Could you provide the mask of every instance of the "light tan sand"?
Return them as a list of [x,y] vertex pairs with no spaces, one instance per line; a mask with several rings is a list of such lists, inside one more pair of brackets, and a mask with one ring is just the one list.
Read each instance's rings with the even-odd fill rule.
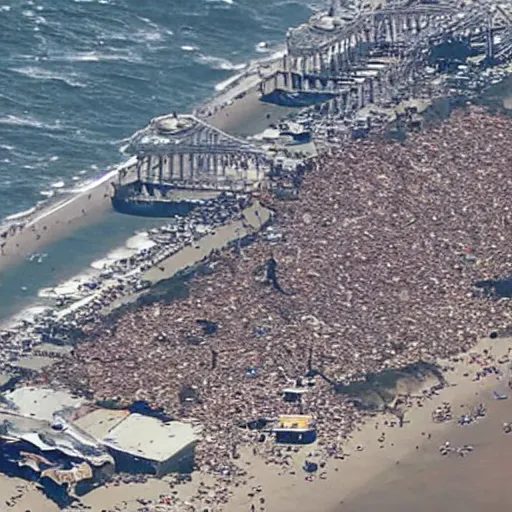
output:
[[[498,386],[505,386],[494,375],[475,382],[471,378],[479,368],[479,364],[469,364],[467,355],[462,363],[449,363],[456,368],[446,375],[450,385],[422,407],[415,406],[406,413],[404,428],[383,426],[385,415],[379,415],[362,426],[347,443],[345,451],[349,456],[343,461],[328,461],[326,480],[316,478],[312,483],[305,481],[301,464],[315,447],[305,447],[296,459],[296,475],[280,474],[279,468],[268,466],[257,456],[242,454],[242,459],[250,475],[249,484],[235,489],[233,498],[226,508],[226,512],[249,512],[251,503],[259,504],[247,496],[252,486],[262,485],[266,512],[365,511],[377,508],[387,511],[459,511],[481,512],[508,499],[508,472],[512,443],[512,434],[507,436],[501,432],[502,421],[512,421],[512,401],[492,401],[492,391]],[[137,509],[137,498],[155,499],[160,494],[171,494],[167,480],[150,479],[146,484],[110,485],[92,492],[82,499],[94,512],[117,505],[122,510],[133,511]],[[472,426],[459,427],[453,422],[442,424],[432,423],[431,412],[444,401],[451,402],[455,419],[480,401],[488,404],[488,416]],[[40,494],[30,489],[23,497],[23,508],[8,509],[52,512],[57,509]],[[498,358],[512,350],[512,338],[496,340],[482,340],[473,351],[481,353],[487,347]],[[472,444],[476,450],[462,459],[453,454],[444,459],[438,452],[439,445],[448,440],[454,445]],[[22,484],[26,490],[32,487],[19,480],[0,476],[0,495],[8,498],[14,494],[16,484]],[[177,487],[184,498],[192,495],[198,483],[206,478],[195,472],[192,484]],[[382,445],[377,439],[384,430],[387,439]],[[358,445],[364,447],[363,451],[355,450]]]
[[10,478],[0,474],[0,510],[3,512],[56,512],[60,509],[54,503],[44,497],[34,484],[18,478]]
[[[197,479],[186,485],[181,485],[171,488],[169,479],[149,479],[146,483],[134,484],[122,484],[118,485],[111,483],[92,491],[83,497],[81,501],[84,510],[87,508],[93,512],[100,512],[104,510],[112,510],[117,507],[124,512],[136,512],[141,506],[137,499],[154,500],[161,495],[170,496],[173,491],[177,491],[176,496],[185,502],[196,492],[200,482],[211,483],[209,478]],[[56,512],[61,509],[54,503],[45,497],[35,485],[18,478],[10,478],[0,474],[0,512]],[[7,501],[13,506],[8,506]]]
[[248,136],[257,134],[263,132],[270,124],[275,123],[291,114],[298,112],[298,108],[285,107],[268,103],[264,103],[259,100],[259,92],[256,88],[246,93],[243,99],[235,101],[231,104],[218,111],[213,115],[204,119],[209,123],[227,132],[240,136]]
[[[297,475],[276,475],[276,468],[267,466],[257,458],[251,461],[251,473],[256,475],[251,481],[251,486],[262,485],[266,503],[266,510],[270,512],[302,512],[339,510],[346,511],[339,503],[352,499],[351,512],[372,510],[381,502],[376,499],[371,507],[363,500],[373,486],[383,495],[382,481],[396,472],[397,461],[405,466],[397,478],[409,476],[408,468],[413,465],[416,472],[416,480],[411,479],[411,486],[421,480],[421,474],[426,463],[434,464],[435,468],[446,462],[438,452],[439,445],[449,438],[455,446],[455,436],[448,435],[452,430],[463,431],[463,427],[457,427],[451,422],[447,424],[434,424],[431,419],[431,412],[443,401],[452,402],[455,417],[462,414],[461,404],[473,404],[476,398],[480,401],[488,401],[492,390],[497,384],[496,377],[487,377],[482,381],[474,382],[462,375],[469,371],[471,375],[478,369],[478,365],[469,365],[465,362],[456,366],[456,371],[447,374],[447,378],[451,385],[423,407],[415,407],[406,414],[406,423],[403,428],[383,426],[384,415],[380,415],[374,420],[368,422],[354,434],[346,446],[346,452],[350,454],[347,460],[329,462],[326,480],[317,479],[311,483],[304,480],[305,474],[300,468],[301,464],[297,463]],[[251,500],[247,497],[248,487],[237,491],[230,505],[226,508],[227,512],[249,511]],[[474,349],[479,351],[492,346],[494,354],[506,354],[512,346],[512,339],[496,341],[484,340]],[[499,429],[492,427],[489,434],[485,418],[479,427],[485,440],[478,443],[489,443],[491,438],[498,437],[500,446],[512,440],[504,437]],[[473,462],[478,460],[478,446],[476,452],[457,462],[467,465],[472,465],[474,474],[478,474]],[[377,439],[383,431],[387,434],[383,449]],[[469,435],[474,426],[466,426],[464,432],[468,432],[470,442],[475,445],[475,438]],[[461,480],[458,488],[463,491],[472,484]],[[402,484],[395,481],[393,492],[398,493]],[[303,450],[300,459],[304,460],[311,449]],[[424,490],[424,499],[431,490],[435,494],[435,485],[432,489]],[[500,424],[501,416],[488,424]],[[451,479],[450,470],[446,470],[445,480]],[[428,440],[422,433],[432,433],[432,439]],[[364,446],[363,452],[355,451],[358,445]],[[491,413],[498,408],[496,402],[492,404]],[[404,506],[403,511],[420,510]],[[421,510],[443,510],[425,507]],[[459,466],[455,465],[452,469],[458,470]],[[512,413],[507,421],[512,421]],[[393,505],[397,500],[390,499]]]

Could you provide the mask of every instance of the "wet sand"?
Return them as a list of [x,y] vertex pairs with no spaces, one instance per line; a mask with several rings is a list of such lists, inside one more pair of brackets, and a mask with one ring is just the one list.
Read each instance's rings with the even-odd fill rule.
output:
[[[117,180],[117,173],[113,170],[105,175],[101,182],[80,193],[51,203],[46,207],[26,218],[17,221],[26,223],[25,227],[0,241],[4,245],[0,254],[0,271],[8,266],[15,264],[28,254],[38,251],[51,244],[70,235],[79,228],[100,222],[105,213],[112,209],[111,198],[114,190],[113,185]],[[251,90],[242,97],[205,120],[211,124],[230,133],[242,136],[252,135],[263,131],[268,125],[297,110],[259,102],[258,91]],[[135,167],[132,160],[126,180],[132,180]]]
[[27,219],[23,219],[26,223],[22,230],[16,230],[15,234],[8,235],[3,241],[4,245],[0,260],[0,270],[15,263],[28,254],[39,250],[43,247],[69,235],[79,228],[99,221],[104,213],[111,208],[110,198],[113,192],[112,183],[116,179],[112,177],[90,190],[51,204],[48,208],[42,210]]

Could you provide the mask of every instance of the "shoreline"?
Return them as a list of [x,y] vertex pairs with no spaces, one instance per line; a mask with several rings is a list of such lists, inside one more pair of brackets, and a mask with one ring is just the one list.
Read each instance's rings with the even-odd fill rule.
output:
[[[0,221],[0,230],[2,250],[0,257],[0,270],[14,264],[21,258],[69,235],[77,229],[100,220],[103,213],[111,208],[112,187],[121,171],[126,170],[128,179],[134,175],[136,160],[133,156],[118,164],[110,165],[104,174],[92,182],[84,185],[67,197],[60,198],[56,196],[40,207],[35,206],[29,210],[12,214]],[[257,100],[257,86],[251,78],[258,77],[259,69],[274,66],[281,58],[279,52],[273,56],[248,62],[246,71],[233,75],[226,87],[217,91],[214,96],[203,101],[193,112],[198,112],[198,116],[219,129],[239,135],[247,134],[237,132],[250,123],[249,132],[253,134],[263,130],[272,121],[257,111],[263,108],[270,111],[289,112],[294,109],[279,108],[271,105],[265,106]],[[260,119],[255,123],[254,118]]]
[[[319,437],[315,444],[298,448],[274,445],[270,435],[257,443],[254,434],[233,434],[233,424],[212,422],[218,433],[220,425],[225,427],[225,445],[223,456],[214,462],[221,467],[226,462],[224,476],[217,468],[213,471],[211,461],[206,460],[210,465],[210,472],[197,471],[192,474],[192,483],[180,485],[176,491],[172,476],[159,480],[149,478],[144,484],[125,483],[122,476],[113,483],[91,492],[82,499],[82,503],[98,511],[110,507],[129,512],[142,511],[140,499],[153,500],[156,495],[169,495],[172,500],[175,494],[183,502],[189,501],[200,510],[232,512],[260,510],[270,512],[308,512],[321,509],[334,512],[339,510],[356,512],[378,506],[386,510],[396,510],[407,506],[405,502],[390,499],[390,504],[385,504],[389,489],[395,485],[393,494],[400,496],[401,486],[408,487],[399,481],[409,478],[413,479],[424,472],[434,473],[441,463],[450,468],[447,475],[456,468],[455,464],[462,462],[466,467],[477,464],[481,446],[485,447],[489,434],[494,433],[504,410],[512,416],[506,401],[502,404],[493,400],[493,391],[506,392],[506,385],[510,371],[509,355],[512,349],[512,338],[500,337],[496,339],[481,339],[467,351],[452,356],[448,359],[440,359],[435,363],[443,368],[443,373],[449,384],[439,391],[438,382],[425,381],[425,386],[418,386],[404,378],[397,387],[397,395],[403,402],[400,406],[405,413],[404,427],[398,426],[397,415],[385,412],[396,406],[396,395],[390,406],[374,414],[346,409],[334,400],[331,404],[342,417],[345,409],[352,430],[346,425],[344,417],[334,419],[331,426],[325,419],[329,417],[325,412],[321,397],[318,402],[311,402],[311,412],[319,417]],[[16,239],[15,234],[3,248],[7,253],[5,260],[15,259],[17,252],[22,253],[25,247],[37,247],[38,243],[49,243],[79,227],[96,222],[108,211],[109,195],[112,180],[116,179],[118,170],[112,170],[102,178],[101,182],[80,194],[56,203],[48,212],[28,221]],[[263,227],[268,219],[254,213],[259,203],[243,212],[242,219],[233,219],[227,224],[215,227],[215,231],[202,237],[168,256],[155,262],[151,258],[140,279],[148,282],[151,290],[122,296],[106,307],[107,315],[112,310],[128,304],[154,291],[158,284],[188,272],[201,262],[208,261],[208,256],[217,249],[229,246],[236,240],[240,240]],[[258,130],[264,124],[285,115],[287,111],[275,106],[264,105],[257,101],[255,89],[248,89],[244,94],[243,101],[233,103],[213,113],[207,120],[234,131],[237,126],[245,126],[245,131]],[[251,318],[255,322],[273,321],[272,315],[279,316],[289,322],[291,329],[298,327],[290,319],[292,315],[286,309],[297,305],[293,298],[296,289],[300,292],[303,281],[314,283],[319,276],[314,267],[302,274],[308,263],[299,260],[303,247],[292,245],[278,257],[281,272],[287,266],[292,269],[285,280],[284,288],[293,292],[283,294],[280,299],[275,299],[278,307],[271,311],[265,308],[257,312],[260,318]],[[261,373],[268,372],[270,363],[260,363],[262,347],[266,334],[261,335],[260,343],[251,347],[241,331],[232,330],[237,340],[247,341],[247,353],[241,352],[242,361],[232,365],[234,374],[244,375],[248,366],[251,370],[261,364]],[[151,338],[156,326],[148,317],[131,317],[133,334],[137,336],[137,327],[147,320],[147,341],[136,345],[139,351],[137,360],[141,367],[151,365],[151,359],[147,355],[153,350]],[[42,512],[55,510],[54,505],[44,500],[40,494],[29,493],[15,500],[14,511],[29,509],[35,507]],[[208,309],[208,304],[222,304],[221,300],[211,296],[206,301],[199,298],[185,306],[185,322],[178,327],[187,333],[186,314],[207,316],[215,313],[215,309]],[[478,402],[486,404],[489,411],[488,417],[476,420],[475,424],[463,427],[457,426],[457,420],[461,413],[470,414]],[[108,353],[110,339],[105,336],[105,345],[91,343],[89,347],[91,354],[78,354],[75,360],[83,363],[86,374],[96,351],[96,361],[105,349]],[[252,402],[252,413],[272,414],[285,408],[272,409],[270,393],[267,389],[263,400],[258,391],[254,395],[257,400]],[[243,323],[254,313],[244,311],[242,304],[237,304],[235,287],[231,292],[231,303],[224,303],[224,311],[231,310],[231,317],[239,315]],[[173,378],[170,368],[186,374],[185,368],[189,363],[186,359],[183,367],[180,358],[167,358],[169,368],[158,367],[158,362],[153,361],[155,371],[169,371],[168,380]],[[432,412],[439,407],[444,407],[448,401],[454,415],[450,422],[433,423]],[[292,353],[305,349],[299,343],[297,333],[292,331],[292,340],[284,337],[282,345],[276,348],[286,350],[292,360]],[[169,390],[164,391],[160,385],[162,393],[156,399],[150,386],[148,391],[141,388],[141,394],[131,394],[160,406],[161,395],[169,396]],[[218,382],[218,372],[209,374],[205,381],[210,380],[211,389],[220,390],[219,395],[229,395],[231,391]],[[102,391],[101,369],[87,383],[94,396]],[[172,309],[166,310],[163,303],[161,310],[168,315],[164,328],[169,328],[169,332],[164,336],[166,343],[176,328],[173,324]],[[120,397],[124,391],[120,382],[109,383],[110,389],[103,378],[105,394],[119,392]],[[12,480],[0,474],[0,491],[14,493]],[[230,351],[230,339],[223,340],[220,366],[230,360],[225,354]],[[331,377],[335,383],[349,381],[355,375],[334,373]],[[203,416],[200,410],[198,420],[206,425],[206,408],[214,408],[215,402],[208,403],[207,392]],[[282,384],[275,369],[265,384],[278,386]],[[447,442],[457,450],[443,457],[439,448]],[[97,308],[92,314],[99,313],[92,329],[101,329],[104,318]],[[309,474],[303,468],[304,464],[313,461],[317,464],[317,470]],[[337,223],[338,212],[332,219],[325,217],[322,222],[323,228]],[[371,370],[373,364],[381,364],[379,371],[385,372],[386,361],[377,359],[373,362],[367,361]],[[83,304],[89,300],[102,302],[102,289],[96,294],[91,294]],[[498,368],[481,378],[473,378],[482,370],[489,367]],[[330,348],[355,352],[354,346],[347,339],[348,348],[337,345]],[[170,342],[157,347],[163,361]],[[323,234],[326,238],[319,237],[318,244],[328,244],[330,233],[324,230]],[[357,223],[363,217],[345,218],[348,227]],[[302,218],[304,222],[303,230],[307,231],[312,221],[304,214]],[[314,332],[315,336],[329,338],[333,333],[326,328],[325,333]],[[52,382],[69,385],[67,379],[59,380],[58,370]],[[410,301],[409,291],[404,289],[399,300]],[[460,331],[452,334],[452,341],[456,345],[460,339]],[[330,401],[327,389],[321,388],[324,400]],[[203,444],[207,447],[212,438],[213,429],[208,433],[209,441],[203,440]],[[274,259],[274,249],[266,247],[270,259]],[[275,367],[278,363],[280,354],[270,360]],[[425,489],[426,496],[421,500],[427,507],[429,497]],[[231,269],[233,281],[236,285],[236,269]],[[300,375],[301,362],[292,371]],[[75,303],[68,308],[70,313],[76,313]],[[130,341],[131,331],[125,331],[126,342]],[[203,482],[208,482],[207,493],[201,488]],[[463,305],[463,300],[455,291],[453,295]],[[32,488],[31,484],[21,483],[23,489]],[[412,331],[417,321],[413,319],[409,327]],[[152,312],[155,318],[161,314],[159,309]],[[321,320],[324,327],[333,319]],[[241,448],[237,453],[237,442],[242,439]],[[502,327],[493,324],[492,329],[500,331]],[[319,378],[317,388],[326,385]],[[471,443],[472,449],[466,452],[464,447]],[[466,440],[474,431],[475,440]],[[71,376],[74,370],[71,363],[68,368]],[[468,337],[467,343],[472,343],[477,339]],[[339,362],[346,356],[338,352]],[[173,403],[163,398],[162,405]],[[233,456],[228,452],[233,441]],[[72,215],[63,224],[64,215]],[[415,350],[409,357],[419,357]],[[438,481],[435,490],[443,488]],[[267,340],[266,352],[270,347],[271,342]],[[111,287],[115,296],[116,283]],[[329,449],[331,441],[335,455]],[[437,350],[436,354],[451,352]],[[240,469],[240,473],[232,469],[236,466]],[[178,505],[180,512],[187,509]],[[205,467],[205,458],[199,463]],[[246,267],[244,275],[250,276]],[[341,432],[351,432],[346,437]],[[494,442],[503,444],[501,438]],[[62,319],[68,314],[63,310]],[[212,354],[217,355],[216,349],[212,349]],[[313,259],[321,257],[313,253]],[[359,359],[359,351],[353,356]],[[212,472],[218,476],[212,480]],[[309,372],[312,368],[310,355]],[[363,235],[373,236],[365,231]],[[398,364],[398,354],[394,364]],[[217,366],[212,364],[212,372]],[[437,505],[436,510],[444,510]],[[468,318],[467,326],[472,325]],[[398,335],[408,337],[402,332]],[[321,313],[315,312],[320,319]],[[332,209],[326,215],[334,213]],[[352,301],[350,295],[346,301]],[[43,376],[46,383],[47,374]],[[338,402],[344,401],[338,397]],[[284,237],[286,241],[286,227]],[[248,330],[245,336],[249,337]],[[480,325],[477,330],[482,330]],[[226,456],[226,461],[221,458]]]
[[[12,330],[23,323],[34,324],[38,315],[55,314],[60,321],[71,314],[76,314],[90,303],[101,299],[113,284],[112,279],[100,279],[101,274],[113,267],[118,280],[123,278],[125,274],[149,285],[140,291],[128,291],[104,308],[110,313],[121,306],[132,303],[146,295],[151,295],[151,290],[161,282],[190,272],[203,261],[207,260],[212,251],[219,251],[230,245],[262,230],[271,219],[271,211],[262,206],[257,200],[241,209],[240,213],[217,226],[211,231],[207,231],[194,242],[182,243],[167,256],[159,257],[138,271],[116,269],[123,258],[137,258],[141,250],[158,249],[160,245],[151,241],[151,235],[147,232],[138,233],[128,238],[122,246],[118,246],[100,259],[89,263],[87,267],[53,287],[40,289],[29,305],[14,315],[0,321],[0,330]],[[81,283],[93,282],[98,279],[105,282],[95,290],[91,290],[87,293],[76,296]],[[57,307],[55,301],[61,297],[70,297],[71,304],[64,307]],[[211,194],[204,197],[204,201],[216,201],[218,194]],[[186,226],[190,214],[181,220]],[[160,226],[165,219],[154,219]]]

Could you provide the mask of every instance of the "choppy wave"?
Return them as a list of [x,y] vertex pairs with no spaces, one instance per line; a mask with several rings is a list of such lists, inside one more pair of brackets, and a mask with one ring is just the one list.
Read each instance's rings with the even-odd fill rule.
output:
[[76,75],[67,75],[63,73],[54,72],[40,67],[32,66],[28,66],[24,67],[16,68],[11,68],[11,71],[34,79],[41,80],[50,80],[59,81],[64,83],[71,87],[86,87],[86,84],[77,80],[76,79]]
[[59,121],[52,123],[46,123],[32,117],[21,117],[14,115],[10,114],[6,116],[0,117],[0,125],[4,125],[24,127],[36,128],[48,130],[55,130],[61,128],[61,125]]

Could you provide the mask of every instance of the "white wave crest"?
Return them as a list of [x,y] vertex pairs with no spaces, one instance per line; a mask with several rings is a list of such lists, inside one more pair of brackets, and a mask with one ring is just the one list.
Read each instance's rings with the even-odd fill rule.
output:
[[0,117],[0,125],[5,125],[27,127],[37,128],[49,130],[55,130],[61,128],[60,122],[57,120],[54,124],[50,124],[44,123],[36,119],[29,117],[20,117],[10,114],[6,116]]
[[126,242],[126,248],[131,250],[140,251],[145,249],[149,249],[157,245],[153,241],[149,239],[149,234],[145,232],[143,233],[139,233],[129,238]]
[[181,45],[181,50],[188,52],[191,52],[198,51],[199,48],[197,46],[191,45],[183,45],[182,47]]
[[10,70],[16,73],[26,76],[30,78],[39,80],[56,81],[60,81],[66,84],[71,87],[77,87],[81,88],[86,87],[86,85],[76,80],[76,75],[68,75],[56,72],[51,71],[46,69],[34,66],[25,66],[27,67],[15,68],[11,68]]
[[5,218],[5,220],[10,221],[15,220],[19,220],[29,216],[36,212],[36,207],[32,207],[32,208],[13,214],[10,215]]
[[233,63],[227,59],[218,57],[210,56],[206,56],[201,54],[195,59],[197,63],[201,64],[206,65],[214,69],[229,71],[238,71],[246,68],[247,64],[243,63],[241,64],[237,64]]
[[149,30],[138,30],[133,34],[132,40],[138,42],[142,41],[143,42],[149,42],[160,41],[164,39],[164,35],[156,29]]
[[141,56],[126,52],[124,53],[111,53],[90,51],[88,52],[78,52],[51,56],[48,60],[56,62],[101,62],[120,61],[136,63],[141,61]]

